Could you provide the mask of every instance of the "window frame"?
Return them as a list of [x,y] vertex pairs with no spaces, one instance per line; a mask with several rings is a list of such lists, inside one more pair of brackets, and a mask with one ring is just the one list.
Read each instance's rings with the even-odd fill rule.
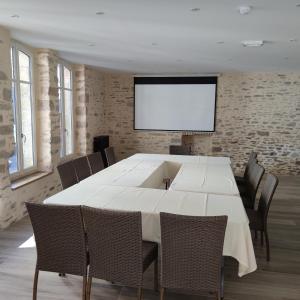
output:
[[[57,63],[57,70],[56,75],[57,75],[59,66],[60,64],[60,77],[61,78],[57,77],[58,99],[59,103],[60,127],[60,150],[59,148],[60,158],[63,160],[73,156],[75,152],[75,147],[74,112],[74,99],[73,70],[71,65],[65,61],[60,58]],[[71,108],[72,113],[71,120],[71,126],[72,130],[71,134],[72,140],[72,150],[70,154],[66,154],[66,148],[65,129],[66,131],[65,124],[65,95],[64,91],[68,90],[70,93],[72,107]],[[64,73],[64,68],[68,69],[70,73],[70,88],[65,88]],[[60,78],[60,82],[59,81]]]
[[[29,175],[38,171],[37,156],[37,142],[36,119],[36,100],[35,96],[34,73],[34,56],[31,50],[17,41],[12,40],[10,45],[11,57],[11,84],[12,92],[15,96],[15,104],[12,98],[12,107],[14,119],[14,123],[16,127],[16,140],[14,144],[17,148],[17,171],[13,173],[9,173],[11,180],[15,180]],[[30,85],[31,118],[32,138],[32,143],[33,165],[27,168],[24,168],[23,146],[22,137],[22,126],[21,103],[21,98],[20,85],[23,83]],[[29,81],[20,80],[19,58],[18,51],[22,52],[29,57]]]

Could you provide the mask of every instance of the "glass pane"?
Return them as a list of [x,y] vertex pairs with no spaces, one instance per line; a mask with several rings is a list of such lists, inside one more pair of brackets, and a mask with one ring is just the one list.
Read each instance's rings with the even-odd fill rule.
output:
[[13,56],[14,52],[14,50],[11,46],[10,56],[11,62],[11,73],[12,79],[15,79],[15,69]]
[[9,173],[12,174],[18,171],[18,159],[17,152],[18,154],[17,141],[17,136],[16,127],[17,129],[16,122],[16,106],[15,89],[15,85],[16,84],[12,83],[12,96],[13,114],[13,127],[14,147],[12,156],[10,157],[8,161]]
[[31,97],[31,85],[26,83],[20,83],[21,113],[22,131],[21,135],[23,148],[23,165],[24,169],[34,166],[33,141],[33,127],[32,120]]
[[72,117],[73,113],[72,102],[72,94],[70,91],[66,90],[64,92],[64,110],[65,116],[64,120],[65,126],[65,136],[64,134],[65,142],[65,154],[68,155],[72,153],[73,153],[73,134]]
[[71,73],[69,69],[65,67],[64,68],[64,87],[70,89],[71,89]]
[[63,113],[63,109],[62,94],[62,90],[60,89],[58,89],[59,104],[59,108],[60,126],[60,156],[63,157],[64,155],[64,136]]
[[29,82],[30,80],[30,57],[21,51],[18,51],[19,59],[19,67],[20,79],[21,81],[25,81]]
[[61,79],[61,64],[58,64],[57,67],[57,73],[58,83],[58,87],[61,87],[62,86]]

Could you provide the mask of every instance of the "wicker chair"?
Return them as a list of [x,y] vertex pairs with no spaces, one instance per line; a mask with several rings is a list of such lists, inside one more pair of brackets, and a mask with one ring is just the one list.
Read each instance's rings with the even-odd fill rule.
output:
[[79,181],[83,180],[91,175],[91,172],[87,157],[85,156],[84,156],[73,160],[73,164]]
[[87,271],[87,248],[81,210],[79,206],[45,205],[40,204],[26,203],[26,205],[31,221],[35,237],[37,253],[37,260],[34,279],[33,292],[33,300],[37,300],[37,288],[39,271],[57,272],[63,274],[70,274],[83,276],[83,280],[82,299],[84,300],[86,295]]
[[104,150],[105,152],[105,153],[107,160],[108,166],[110,166],[116,163],[117,162],[116,159],[114,149],[113,147],[109,147]]
[[244,174],[241,178],[241,176],[235,176],[235,179],[238,185],[245,185],[248,179],[249,168],[250,168],[253,163],[257,163],[257,153],[252,151],[249,156],[249,158],[247,164],[245,168]]
[[248,179],[246,184],[244,190],[243,190],[239,188],[242,200],[245,208],[247,208],[254,209],[258,188],[265,171],[265,169],[261,166],[260,165],[255,163],[251,167],[249,171]]
[[141,212],[128,212],[105,210],[87,207],[83,207],[82,211],[86,228],[90,259],[90,264],[88,278],[87,299],[90,299],[92,278],[97,278],[113,282],[118,282],[128,286],[138,288],[138,299],[142,299],[142,293],[143,273],[150,265],[154,260],[155,264],[155,288],[157,288],[157,265],[158,247],[156,243],[142,241]]
[[161,300],[163,300],[165,289],[170,289],[179,292],[189,292],[193,294],[199,294],[206,292],[215,295],[217,300],[223,298],[223,248],[225,232],[227,221],[227,216],[209,217],[202,217],[186,216],[164,213],[160,213],[161,235],[161,247],[162,255],[161,268]]
[[71,160],[58,166],[57,167],[63,189],[65,189],[79,182],[78,181],[78,180],[75,169]]
[[246,210],[249,219],[250,225],[250,229],[255,231],[256,234],[259,230],[261,233],[261,243],[263,246],[263,236],[265,236],[266,244],[267,261],[270,261],[270,250],[268,234],[267,227],[267,221],[269,209],[276,189],[279,181],[277,177],[271,174],[268,174],[265,181],[263,186],[262,191],[257,210],[247,209]]
[[87,156],[90,167],[92,174],[94,174],[104,169],[104,166],[102,158],[101,152],[97,152],[90,154]]
[[191,155],[191,148],[190,146],[180,145],[170,145],[169,148],[169,154],[176,155]]

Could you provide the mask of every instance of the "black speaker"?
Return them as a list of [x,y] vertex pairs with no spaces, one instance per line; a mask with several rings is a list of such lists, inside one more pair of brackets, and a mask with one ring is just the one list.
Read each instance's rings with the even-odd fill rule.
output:
[[93,144],[93,148],[94,152],[101,152],[102,157],[104,165],[104,167],[107,167],[108,165],[104,150],[105,149],[109,147],[109,136],[96,136],[98,137],[94,137]]

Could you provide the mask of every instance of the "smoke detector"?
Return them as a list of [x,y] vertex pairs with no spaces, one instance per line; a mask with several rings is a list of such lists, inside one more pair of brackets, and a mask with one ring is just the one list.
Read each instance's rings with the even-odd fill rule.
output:
[[245,15],[249,14],[252,8],[251,6],[242,6],[238,7],[238,10],[241,15]]
[[262,40],[245,40],[247,41],[242,41],[242,45],[245,47],[260,47],[264,45],[264,41]]

